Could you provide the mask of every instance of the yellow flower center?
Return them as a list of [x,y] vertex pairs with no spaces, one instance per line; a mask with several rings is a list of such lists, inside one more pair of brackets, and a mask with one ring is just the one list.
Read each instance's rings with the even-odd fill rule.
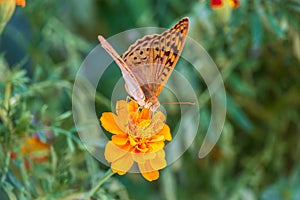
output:
[[147,152],[149,148],[148,141],[148,140],[144,138],[141,138],[130,136],[129,135],[129,139],[130,145],[140,152],[143,153]]
[[139,126],[144,127],[150,126],[149,125],[151,121],[152,120],[144,120],[140,122],[139,125]]

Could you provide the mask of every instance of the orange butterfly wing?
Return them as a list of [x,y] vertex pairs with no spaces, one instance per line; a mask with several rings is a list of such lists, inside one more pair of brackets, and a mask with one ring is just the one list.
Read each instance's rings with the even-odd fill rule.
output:
[[131,70],[124,61],[118,54],[114,49],[107,41],[105,38],[100,35],[99,34],[98,38],[102,46],[112,57],[118,65],[120,68],[124,79],[126,83],[126,89],[131,96],[133,96],[138,103],[143,106],[143,102],[145,102],[145,96],[143,91],[141,90],[140,85],[139,85],[135,75],[133,74]]
[[102,46],[114,59],[120,68],[124,79],[126,83],[125,86],[127,91],[137,102],[140,106],[148,106],[149,100],[154,97],[155,97],[149,105],[154,105],[154,111],[159,104],[157,99],[174,68],[180,56],[185,42],[189,24],[189,19],[186,17],[177,22],[175,25],[168,30],[160,34],[149,35],[137,40],[134,44],[131,45],[121,58],[113,48],[102,36],[97,36]]
[[129,48],[123,55],[122,58],[131,70],[139,84],[145,96],[146,100],[154,96],[158,96],[161,92],[164,87],[178,60],[182,51],[185,42],[189,24],[189,18],[184,18],[179,21],[172,27],[164,32],[160,34],[149,35],[142,38],[138,40],[133,44]]

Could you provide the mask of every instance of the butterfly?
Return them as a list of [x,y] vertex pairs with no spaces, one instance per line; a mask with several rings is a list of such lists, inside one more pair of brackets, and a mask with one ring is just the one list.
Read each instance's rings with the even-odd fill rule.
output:
[[99,35],[98,38],[102,46],[111,56],[115,61],[121,70],[125,83],[125,88],[128,93],[141,107],[148,108],[154,113],[159,108],[160,104],[158,100],[158,97],[172,72],[179,58],[184,46],[189,26],[189,18],[185,17],[178,21],[174,26],[160,34],[147,35],[133,43],[121,57],[119,55],[103,36]]

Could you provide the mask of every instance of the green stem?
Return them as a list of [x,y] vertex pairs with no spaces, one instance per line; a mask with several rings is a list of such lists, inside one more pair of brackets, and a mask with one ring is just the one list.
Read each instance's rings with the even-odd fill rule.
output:
[[5,164],[3,174],[1,179],[1,183],[4,183],[6,179],[6,178],[9,168],[11,156],[11,151],[7,151],[6,154]]
[[0,110],[0,117],[4,124],[7,126],[8,130],[8,134],[6,133],[5,135],[6,151],[7,149],[6,156],[4,170],[1,180],[2,184],[4,182],[9,169],[11,154],[11,152],[9,144],[9,134],[11,134],[13,129],[12,123],[9,119],[8,114],[9,113],[10,101],[12,90],[12,83],[8,82],[7,83],[5,89],[5,93],[3,105],[4,105],[4,109],[2,110]]
[[7,111],[9,110],[9,103],[11,96],[12,88],[12,84],[11,82],[7,82],[5,90],[5,93],[4,106]]
[[3,123],[7,126],[10,133],[12,133],[13,129],[13,125],[11,120],[10,120],[8,115],[9,115],[10,106],[10,102],[12,91],[13,86],[11,82],[7,82],[6,84],[4,100],[3,104],[4,106],[4,112],[2,112],[3,116],[2,117]]
[[3,110],[0,110],[0,115],[1,119],[3,122],[3,124],[6,124],[7,122],[7,116],[9,108],[9,103],[11,95],[12,88],[12,84],[9,82],[7,82],[6,85],[5,89],[5,93],[3,105]]
[[95,187],[88,193],[87,198],[90,198],[91,197],[97,192],[101,185],[113,175],[116,173],[112,171],[111,168],[110,168],[99,181]]

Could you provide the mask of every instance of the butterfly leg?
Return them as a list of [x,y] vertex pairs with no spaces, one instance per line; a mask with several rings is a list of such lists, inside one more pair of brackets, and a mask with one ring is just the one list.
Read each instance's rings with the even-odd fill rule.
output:
[[135,101],[131,96],[127,96],[126,98],[126,102]]

